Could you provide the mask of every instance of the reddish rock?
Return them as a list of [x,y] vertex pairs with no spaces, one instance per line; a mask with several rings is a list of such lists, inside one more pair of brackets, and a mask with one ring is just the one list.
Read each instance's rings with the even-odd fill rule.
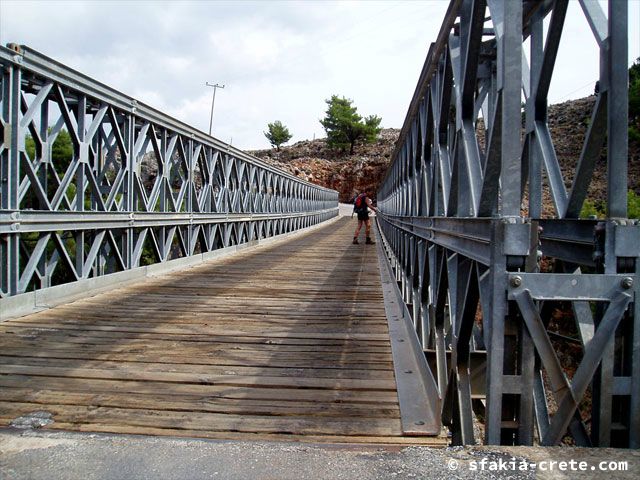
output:
[[350,202],[354,195],[368,187],[376,190],[389,165],[392,152],[399,133],[399,129],[383,129],[375,143],[357,146],[354,155],[349,155],[328,147],[325,138],[301,141],[289,146],[282,147],[280,152],[273,149],[248,152],[273,165],[283,169],[303,179],[337,190],[341,202]]

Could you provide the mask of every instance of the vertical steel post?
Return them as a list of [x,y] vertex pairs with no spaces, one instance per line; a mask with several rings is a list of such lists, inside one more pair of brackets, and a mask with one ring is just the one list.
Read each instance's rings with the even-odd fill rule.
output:
[[624,1],[609,0],[608,31],[608,69],[609,83],[607,133],[608,138],[607,157],[607,217],[612,218],[627,218],[628,128],[628,71],[626,61],[628,54],[627,38],[628,22],[628,3]]
[[634,292],[633,315],[633,323],[631,327],[632,333],[630,359],[631,357],[631,367],[630,372],[631,376],[630,389],[629,447],[636,449],[640,448],[640,281],[640,257],[635,258],[635,283],[633,287]]
[[502,100],[501,165],[501,190],[502,202],[501,215],[506,217],[511,216],[520,216],[520,189],[521,167],[520,157],[521,149],[520,144],[521,112],[522,58],[522,2],[516,1],[505,1],[502,8],[504,13],[502,26],[503,32],[502,38],[498,42],[498,89]]
[[[20,156],[24,154],[24,140],[22,134],[20,107],[20,98],[22,75],[21,69],[15,63],[6,77],[9,81],[5,93],[9,94],[2,100],[8,110],[9,122],[5,127],[5,131],[9,130],[9,150],[3,170],[3,189],[2,208],[17,213],[19,209],[20,161]],[[6,292],[10,295],[16,295],[19,291],[20,248],[20,237],[18,231],[14,230],[6,236],[6,264],[5,268],[6,284]],[[5,143],[8,137],[5,133]],[[15,57],[20,58],[18,52]]]
[[[121,168],[125,169],[125,180],[123,204],[125,210],[131,214],[136,208],[138,200],[138,195],[135,191],[137,156],[135,149],[135,117],[129,113],[124,113],[122,127],[125,146],[125,151],[121,153]],[[130,269],[137,266],[134,256],[135,242],[135,230],[132,226],[124,229],[124,236],[125,250],[124,257],[126,268]]]
[[[11,186],[10,181],[10,174],[12,170],[11,159],[12,143],[11,126],[11,100],[12,67],[6,66],[0,72],[2,82],[1,86],[2,90],[2,108],[1,112],[3,124],[3,137],[1,140],[3,148],[0,151],[0,208],[5,209],[9,208]],[[10,258],[9,253],[10,251],[8,237],[6,238],[0,238],[0,293],[8,295],[10,290],[9,273]]]
[[527,141],[529,189],[529,218],[540,218],[542,214],[542,164],[535,134],[536,108],[536,99],[539,79],[542,67],[543,57],[543,16],[541,11],[537,11],[532,20],[530,42],[530,55],[531,59],[530,74],[530,96],[527,103],[526,110],[526,128],[527,136],[525,142]]

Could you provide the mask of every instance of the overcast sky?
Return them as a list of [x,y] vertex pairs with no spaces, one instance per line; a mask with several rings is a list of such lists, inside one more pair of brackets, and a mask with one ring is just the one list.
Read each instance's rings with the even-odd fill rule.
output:
[[[448,4],[448,0],[331,2],[325,1],[192,1],[28,1],[0,0],[0,43],[22,43],[200,129],[208,132],[212,91],[204,82],[226,84],[217,94],[213,124],[213,135],[240,148],[265,148],[270,146],[263,134],[268,122],[280,119],[294,135],[292,142],[325,135],[318,120],[324,116],[325,100],[335,93],[353,99],[360,113],[381,115],[383,127],[401,127],[430,43],[435,39]],[[577,1],[571,2],[549,97],[553,103],[590,94],[598,74],[597,47]],[[630,0],[629,21],[629,64],[640,55],[640,0]]]

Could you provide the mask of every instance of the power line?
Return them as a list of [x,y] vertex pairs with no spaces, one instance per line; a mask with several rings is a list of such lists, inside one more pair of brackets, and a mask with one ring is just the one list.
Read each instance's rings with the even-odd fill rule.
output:
[[589,86],[590,85],[595,85],[595,84],[597,80],[592,80],[587,83],[564,95],[556,100],[555,103],[559,103],[564,100],[568,98],[574,93],[579,91]]

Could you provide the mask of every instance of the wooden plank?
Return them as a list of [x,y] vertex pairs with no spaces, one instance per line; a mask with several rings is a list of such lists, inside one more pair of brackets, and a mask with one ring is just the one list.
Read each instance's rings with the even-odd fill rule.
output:
[[16,346],[28,348],[30,344],[44,349],[62,350],[69,349],[75,351],[111,353],[125,353],[140,354],[151,353],[195,357],[219,358],[240,361],[252,359],[261,361],[267,359],[294,361],[305,363],[316,360],[320,364],[332,365],[337,368],[341,359],[344,364],[366,364],[371,363],[373,367],[381,368],[385,364],[389,364],[392,360],[390,354],[364,351],[335,350],[324,353],[320,351],[311,351],[296,348],[290,349],[270,349],[249,345],[245,348],[225,348],[226,344],[209,344],[205,342],[183,342],[157,341],[150,345],[151,341],[123,338],[116,342],[108,342],[103,337],[96,340],[88,339],[84,343],[78,338],[63,344],[53,342],[21,341],[6,345],[8,349]]
[[[172,322],[172,327],[166,327],[163,321],[134,321],[130,318],[116,321],[112,320],[90,318],[86,317],[81,318],[57,317],[51,316],[50,320],[56,319],[56,327],[65,326],[72,326],[79,328],[91,329],[91,327],[119,327],[125,331],[136,329],[152,330],[158,333],[170,333],[182,335],[191,333],[205,335],[216,334],[216,331],[225,327],[238,327],[238,321],[205,320],[208,323],[185,322]],[[245,322],[244,327],[249,331],[269,329],[280,330],[300,330],[312,333],[330,333],[340,329],[344,333],[362,333],[369,332],[377,334],[384,331],[385,325],[381,324],[362,324],[358,321],[348,322],[344,325],[334,322],[326,322],[322,323],[302,321],[287,322],[272,320],[257,322]],[[33,319],[14,324],[20,328],[50,328],[51,324]]]
[[189,383],[172,383],[148,381],[128,381],[66,377],[52,377],[15,375],[0,375],[0,387],[27,388],[35,389],[44,388],[67,391],[88,392],[127,393],[134,393],[154,395],[164,393],[212,398],[227,398],[265,400],[283,402],[313,401],[322,402],[342,402],[368,404],[380,404],[384,403],[397,405],[397,394],[391,391],[341,390],[332,389],[296,388],[277,388],[253,386],[243,386],[213,385]]
[[144,370],[138,365],[124,364],[118,369],[103,369],[86,367],[83,363],[75,362],[75,366],[65,367],[47,366],[48,362],[33,358],[33,362],[39,361],[40,365],[18,365],[4,364],[0,365],[0,374],[9,374],[40,376],[62,376],[76,378],[106,379],[128,381],[132,380],[162,382],[167,383],[195,383],[207,385],[250,386],[310,388],[325,388],[355,390],[382,390],[395,391],[395,381],[372,379],[339,379],[315,378],[264,376],[218,375],[206,373],[187,373],[181,372]]
[[[52,404],[48,404],[45,409],[52,414],[54,418],[66,423],[90,422],[95,423],[114,423],[131,426],[134,434],[136,426],[213,431],[228,431],[266,433],[277,433],[323,435],[331,434],[340,435],[361,435],[394,436],[403,434],[398,419],[343,417],[320,418],[305,416],[270,416],[205,413],[196,411],[182,412],[148,409],[73,406]],[[24,402],[0,402],[0,423],[7,425],[11,420],[42,408],[41,404]]]
[[[281,377],[322,378],[337,380],[343,379],[368,380],[384,385],[388,388],[393,389],[394,376],[392,370],[382,371],[376,371],[375,375],[367,374],[367,370],[327,369],[306,368],[302,369],[288,368],[262,368],[239,366],[232,368],[207,364],[167,362],[132,362],[127,359],[115,361],[99,360],[93,358],[84,358],[81,363],[77,357],[72,359],[49,357],[45,358],[22,356],[10,356],[4,355],[0,357],[3,365],[13,365],[67,368],[77,368],[80,363],[83,369],[102,370],[120,370],[125,371],[134,369],[138,372],[161,372],[184,373],[194,375],[225,376],[266,377],[283,376]],[[357,372],[351,376],[350,372]]]
[[[333,345],[323,345],[319,342],[315,350],[311,345],[305,344],[251,342],[233,343],[238,337],[227,337],[222,341],[213,341],[205,336],[184,338],[173,338],[164,336],[141,334],[133,335],[114,332],[110,334],[102,332],[88,332],[84,331],[79,334],[67,332],[42,331],[40,335],[0,335],[0,346],[9,347],[20,345],[28,346],[55,348],[67,346],[71,348],[79,347],[83,348],[110,348],[115,352],[126,350],[133,352],[154,350],[163,351],[170,355],[176,349],[193,354],[210,355],[232,355],[236,357],[243,355],[272,355],[303,359],[314,358],[319,360],[341,358],[361,361],[384,362],[392,361],[390,352],[374,347],[357,347]],[[262,337],[255,337],[256,341]]]
[[[81,335],[91,340],[100,341],[106,339],[113,339],[112,343],[116,343],[117,339],[123,338],[143,340],[152,340],[160,342],[180,342],[186,345],[198,343],[207,343],[213,345],[224,345],[236,344],[240,347],[245,346],[252,348],[264,348],[275,345],[278,351],[280,345],[285,351],[289,347],[302,350],[307,346],[315,346],[314,352],[324,348],[337,347],[341,351],[377,349],[382,346],[385,350],[388,341],[382,342],[377,341],[332,339],[283,337],[273,338],[257,335],[241,335],[231,336],[213,335],[165,334],[160,336],[147,333],[139,334],[131,334],[119,332],[84,331]],[[27,329],[19,327],[8,326],[0,331],[0,342],[5,338],[11,338],[11,341],[30,340],[47,341],[47,339],[57,337],[71,339],[81,337],[67,330],[56,329],[54,324],[47,327],[35,327]]]
[[[142,352],[130,353],[125,351],[121,352],[113,352],[109,349],[86,348],[82,349],[71,349],[58,345],[57,349],[47,346],[47,350],[41,350],[31,353],[27,352],[22,348],[7,347],[2,349],[5,355],[12,356],[47,358],[64,358],[80,360],[92,359],[123,362],[146,363],[150,362],[186,365],[202,365],[211,366],[213,371],[217,368],[230,368],[234,370],[238,368],[251,369],[272,369],[276,371],[283,369],[292,372],[303,369],[310,369],[314,371],[316,376],[324,376],[330,378],[341,378],[341,374],[348,378],[391,378],[393,374],[393,367],[391,362],[350,362],[342,361],[338,358],[322,361],[312,358],[301,358],[269,355],[257,357],[247,355],[222,357],[218,355],[207,357],[196,357],[180,354],[168,354],[155,350],[146,350]],[[360,377],[358,372],[363,372]]]
[[399,410],[396,404],[361,404],[333,402],[329,403],[306,401],[286,402],[246,399],[210,398],[207,397],[200,399],[182,395],[158,394],[135,394],[91,393],[43,389],[9,388],[5,387],[0,390],[0,401],[38,403],[46,408],[47,404],[116,407],[121,408],[158,409],[160,404],[163,410],[190,412],[191,411],[256,415],[279,415],[334,416],[347,417],[354,416],[368,418],[399,418]]
[[[371,344],[364,338],[352,338],[356,336],[367,336],[367,329],[363,327],[349,328],[340,333],[329,327],[320,328],[311,326],[302,326],[288,327],[284,325],[254,326],[255,325],[240,326],[236,324],[232,327],[227,325],[183,325],[167,327],[163,325],[137,325],[130,323],[120,323],[108,324],[97,322],[89,324],[70,321],[60,321],[54,325],[41,323],[25,324],[11,327],[5,330],[20,335],[35,333],[40,329],[44,329],[50,332],[70,330],[77,332],[86,332],[90,335],[95,332],[104,332],[121,334],[132,338],[140,334],[153,335],[157,338],[171,335],[174,339],[181,340],[191,335],[190,339],[205,340],[212,336],[222,338],[246,336],[264,338],[276,338],[319,339],[336,340],[340,343],[348,342],[349,344],[354,340],[361,340],[365,346]],[[381,338],[384,334],[372,333],[369,335]],[[382,329],[370,329],[376,332]],[[24,329],[21,333],[16,329]]]
[[[221,336],[260,336],[278,338],[287,338],[293,335],[297,338],[312,338],[327,339],[350,340],[365,340],[370,339],[384,341],[388,335],[380,334],[337,333],[307,332],[303,330],[291,332],[291,329],[273,329],[261,328],[255,329],[247,327],[243,330],[229,330],[222,328],[214,329],[209,333]],[[107,326],[91,326],[91,331],[138,333],[146,333],[146,329],[142,328],[111,327]],[[52,328],[51,324],[43,323],[29,324],[29,328]],[[180,329],[167,328],[167,332],[159,332],[159,334],[170,333],[181,335],[187,335],[189,332],[180,333]],[[58,330],[78,330],[73,326],[56,324],[55,328]],[[16,325],[6,326],[0,324],[0,330],[16,328]]]
[[[286,307],[278,311],[283,313],[274,319],[273,315],[276,310],[259,307],[255,309],[250,309],[239,306],[224,305],[216,309],[203,306],[195,307],[185,310],[185,306],[178,303],[172,304],[162,304],[157,301],[155,307],[137,307],[133,305],[117,305],[100,307],[80,306],[72,310],[66,311],[56,308],[52,313],[61,317],[65,315],[75,318],[109,318],[109,314],[116,318],[130,314],[134,318],[160,319],[165,321],[174,317],[183,321],[198,320],[202,318],[226,319],[240,321],[249,321],[269,318],[273,320],[294,321],[329,321],[338,323],[342,322],[355,321],[376,324],[385,319],[376,309],[366,310],[362,309],[343,311],[327,309],[320,309],[316,311],[301,309],[282,303]],[[31,319],[50,319],[50,315],[43,315],[45,311],[31,315]],[[19,323],[20,319],[14,319],[17,323]],[[346,298],[344,302],[350,302]]]

